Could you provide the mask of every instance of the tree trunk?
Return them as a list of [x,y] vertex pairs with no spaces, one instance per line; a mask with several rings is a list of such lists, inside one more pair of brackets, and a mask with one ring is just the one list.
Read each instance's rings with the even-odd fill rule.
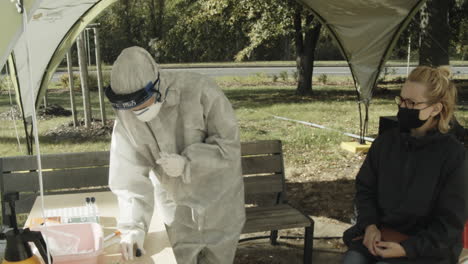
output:
[[95,54],[96,56],[96,72],[98,84],[98,89],[100,108],[102,126],[106,124],[106,116],[104,99],[103,88],[103,80],[101,63],[100,46],[99,33],[99,29],[94,27]]
[[125,35],[124,39],[125,47],[133,46],[132,44],[134,43],[135,37],[132,30],[132,19],[131,21],[132,16],[131,13],[132,9],[131,4],[132,0],[125,0],[120,2],[123,7],[122,13],[123,19],[123,23],[122,30]]
[[85,127],[89,129],[91,122],[91,110],[89,90],[88,83],[88,78],[87,59],[87,55],[85,52],[85,38],[84,33],[81,33],[77,41],[78,53],[80,73],[81,85],[82,88],[83,104],[84,111]]
[[67,67],[69,78],[70,101],[73,122],[73,126],[76,127],[78,123],[77,118],[76,105],[74,93],[74,84],[72,64],[72,54],[71,50],[73,48],[70,48],[70,49],[67,53]]
[[150,9],[149,7],[150,16],[149,14],[150,19],[152,35],[151,37],[160,40],[163,38],[163,28],[164,18],[165,0],[151,0],[149,4],[150,4]]
[[449,46],[449,38],[448,9],[449,1],[443,0],[428,0],[421,11],[421,35],[419,63],[421,65],[428,65],[432,66],[449,65],[449,56],[448,52]]
[[159,7],[158,17],[157,22],[158,20],[158,33],[157,37],[161,40],[163,39],[164,35],[164,18],[165,4],[165,0],[158,0],[158,9]]
[[297,8],[294,16],[294,20],[296,52],[296,63],[298,74],[298,82],[296,92],[297,95],[307,96],[312,94],[312,78],[313,74],[314,52],[320,35],[321,27],[320,23],[312,27],[314,16],[309,14],[306,17],[305,25],[307,29],[303,29],[302,24],[302,8]]
[[283,49],[284,51],[282,55],[282,60],[286,61],[291,59],[291,50],[290,35],[287,35],[283,37]]
[[156,19],[156,15],[157,11],[156,6],[156,0],[150,0],[149,3],[149,15],[151,26],[151,34],[152,34],[151,38],[158,38],[158,27]]
[[86,49],[88,56],[88,66],[91,66],[92,64],[91,54],[90,37],[90,29],[85,29],[86,43]]

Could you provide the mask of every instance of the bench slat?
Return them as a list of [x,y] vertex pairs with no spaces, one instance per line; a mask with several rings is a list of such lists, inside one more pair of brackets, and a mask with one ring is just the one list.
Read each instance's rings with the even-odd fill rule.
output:
[[246,208],[246,212],[247,218],[244,228],[242,232],[244,234],[249,233],[284,229],[304,227],[311,225],[311,220],[296,209],[286,204],[276,206],[268,207],[260,207]]
[[[109,151],[103,151],[99,152],[66,153],[54,154],[42,154],[42,165],[43,169],[64,168],[84,167],[91,166],[103,166],[109,164]],[[277,154],[281,153],[281,141],[275,140],[268,141],[248,142],[242,143],[242,155],[245,156],[252,155]],[[37,165],[36,156],[18,156],[16,157],[7,157],[3,158],[3,171],[18,171],[33,170],[37,169]]]
[[245,191],[246,194],[273,193],[281,192],[283,188],[282,181],[282,175],[280,174],[269,176],[258,176],[244,177]]
[[[42,165],[42,169],[70,168],[100,166],[105,166],[109,164],[109,151],[103,151],[99,152],[92,152],[72,153],[50,154],[41,155]],[[20,171],[37,170],[37,156],[19,156],[17,157],[8,157],[2,158],[3,162],[3,171]]]
[[282,152],[281,141],[277,140],[269,140],[267,141],[245,142],[241,144],[241,150],[242,156],[254,155],[271,154],[278,154]]
[[31,210],[37,196],[37,195],[33,193],[30,193],[26,194],[20,194],[20,200],[16,201],[15,204],[15,209],[17,214],[29,213]]
[[[108,175],[109,167],[97,167],[95,168],[89,168],[71,169],[47,171],[43,171],[44,190],[52,190],[74,188],[79,188],[99,186],[108,186]],[[7,192],[11,191],[26,192],[35,192],[39,190],[39,188],[37,172],[30,172],[28,173],[18,173],[4,174],[4,191]]]
[[[102,151],[98,152],[67,153],[51,154],[42,154],[42,165],[43,169],[64,168],[68,168],[92,166],[101,166],[109,164],[109,151]],[[242,156],[251,155],[272,154],[281,153],[281,142],[277,140],[273,140],[269,141],[247,142],[242,143]],[[36,156],[19,156],[15,157],[3,157],[3,171],[16,171],[33,170],[37,169],[37,160]]]
[[283,171],[282,160],[280,155],[275,155],[271,156],[264,156],[242,157],[242,169],[243,175],[247,175],[267,173],[282,173]]

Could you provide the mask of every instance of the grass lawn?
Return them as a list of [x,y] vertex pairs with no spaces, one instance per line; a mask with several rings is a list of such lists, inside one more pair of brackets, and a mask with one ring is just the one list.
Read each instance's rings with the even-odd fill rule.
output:
[[[274,119],[271,115],[277,115],[300,120],[307,121],[348,132],[358,133],[358,125],[359,119],[354,88],[348,85],[343,87],[323,86],[314,86],[315,94],[311,97],[296,97],[293,83],[274,83],[266,79],[259,81],[257,77],[253,78],[218,79],[220,84],[236,110],[239,121],[243,141],[266,139],[280,139],[284,141],[286,149],[291,149],[307,151],[311,148],[327,149],[331,150],[343,140],[348,139],[338,134],[285,121]],[[108,138],[89,139],[89,143],[76,142],[72,139],[56,142],[51,138],[45,136],[46,132],[60,125],[70,122],[71,117],[58,117],[51,119],[39,120],[39,126],[41,137],[41,149],[43,153],[86,151],[108,148]],[[13,120],[2,120],[0,136],[0,156],[22,155],[18,151]],[[375,134],[377,130],[378,115],[393,115],[395,108],[392,104],[392,95],[387,97],[375,99],[371,113],[370,134]],[[69,109],[69,101],[68,92],[60,89],[49,90],[48,99],[49,104],[58,104]],[[99,117],[98,97],[96,92],[92,92],[91,97],[94,117]],[[9,98],[5,94],[0,97],[0,113],[7,111],[9,107]],[[288,161],[299,164],[306,161],[309,157],[298,155],[291,155]],[[82,113],[81,94],[76,92],[79,117]],[[109,117],[113,118],[113,112],[109,104],[106,104],[106,112]],[[21,136],[23,134],[21,121],[16,122]],[[337,151],[333,151],[335,157],[340,155]],[[332,157],[320,157],[327,160]]]
[[[258,76],[241,78],[220,78],[218,82],[235,108],[239,123],[242,141],[249,141],[271,139],[279,139],[283,141],[287,171],[288,187],[291,191],[290,201],[310,214],[327,216],[348,222],[351,211],[351,202],[354,190],[353,180],[363,160],[363,155],[349,153],[340,149],[340,142],[354,140],[338,133],[310,127],[304,125],[276,119],[271,116],[275,115],[315,123],[346,132],[359,133],[359,118],[355,91],[348,81],[344,80],[329,81],[334,85],[315,85],[313,97],[301,97],[295,95],[295,88],[293,82],[272,82],[270,78]],[[59,139],[46,133],[71,121],[71,117],[59,117],[39,121],[41,149],[42,153],[53,153],[109,150],[110,135],[84,139],[73,138]],[[396,115],[396,107],[393,103],[393,98],[399,92],[397,87],[388,87],[385,93],[375,95],[370,110],[369,137],[377,134],[379,116]],[[13,120],[0,120],[0,156],[24,155],[18,148]],[[51,89],[49,93],[49,103],[69,108],[68,91],[59,89]],[[456,114],[462,126],[468,126],[468,116],[466,96],[462,94],[460,107]],[[9,108],[9,97],[4,93],[0,97],[0,113],[6,112]],[[99,118],[98,97],[96,92],[92,92],[93,116]],[[21,121],[16,121],[17,126],[25,150]],[[81,96],[77,93],[78,111],[82,115]],[[112,118],[113,111],[107,102],[106,109],[108,117]]]

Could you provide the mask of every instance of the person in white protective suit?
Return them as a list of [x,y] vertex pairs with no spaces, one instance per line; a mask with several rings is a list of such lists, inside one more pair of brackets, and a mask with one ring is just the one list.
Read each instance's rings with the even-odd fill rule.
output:
[[245,222],[244,189],[241,168],[241,158],[238,125],[231,105],[223,93],[212,80],[199,74],[160,72],[157,64],[146,50],[138,47],[124,49],[113,65],[111,76],[111,86],[106,89],[106,95],[117,113],[112,138],[110,158],[109,186],[118,199],[120,212],[118,226],[122,233],[121,246],[124,259],[132,259],[140,253],[144,254],[144,241],[151,219],[154,203],[167,228],[168,236],[179,264],[211,263],[215,264],[232,263],[241,231]]

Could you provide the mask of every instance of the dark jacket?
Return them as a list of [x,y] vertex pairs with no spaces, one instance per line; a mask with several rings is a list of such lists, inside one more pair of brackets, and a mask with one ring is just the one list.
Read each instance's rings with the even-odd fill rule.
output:
[[349,244],[351,239],[358,234],[363,234],[366,227],[371,224],[388,227],[410,236],[408,240],[401,243],[405,250],[409,259],[428,258],[436,260],[440,263],[456,263],[462,247],[462,234],[467,215],[467,178],[465,164],[465,148],[452,135],[439,133],[434,131],[421,138],[415,138],[406,133],[400,133],[397,128],[380,135],[373,144],[356,178],[356,204],[358,216],[356,226],[352,227],[344,236],[345,243]]

